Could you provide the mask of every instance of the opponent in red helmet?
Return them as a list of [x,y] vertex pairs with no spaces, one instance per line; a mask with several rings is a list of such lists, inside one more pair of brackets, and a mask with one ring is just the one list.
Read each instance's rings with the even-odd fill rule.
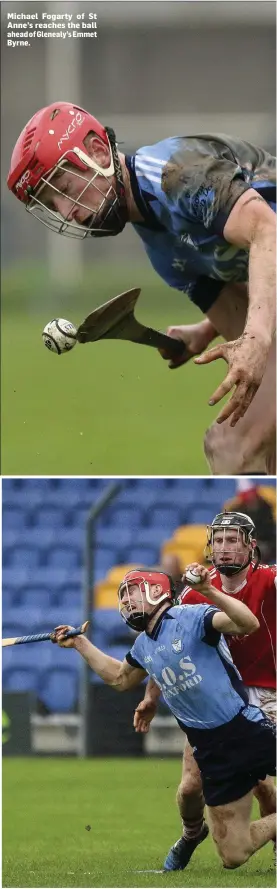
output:
[[38,111],[23,129],[13,151],[8,179],[8,187],[26,206],[27,210],[49,228],[64,235],[81,238],[91,236],[115,235],[123,230],[128,217],[122,168],[117,150],[115,135],[112,129],[103,127],[100,122],[82,108],[67,102],[57,102]]
[[168,599],[168,605],[174,600],[175,590],[173,582],[170,576],[162,572],[136,569],[126,573],[119,587],[118,593],[120,614],[127,624],[133,629],[139,631],[145,630],[150,620]]

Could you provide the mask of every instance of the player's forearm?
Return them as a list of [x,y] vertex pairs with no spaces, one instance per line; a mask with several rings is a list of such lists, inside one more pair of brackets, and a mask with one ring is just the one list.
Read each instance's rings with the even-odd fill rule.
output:
[[276,233],[275,218],[273,214],[272,224],[257,224],[250,247],[249,256],[249,304],[245,332],[255,339],[265,347],[269,347],[273,339],[276,328]]
[[259,621],[247,606],[242,602],[231,597],[231,596],[221,592],[214,587],[211,587],[211,596],[209,592],[209,600],[228,616],[236,625],[238,629],[246,634],[249,634],[255,631],[259,628]]
[[75,640],[74,647],[88,664],[90,668],[100,676],[106,684],[111,685],[115,687],[119,684],[119,680],[122,666],[121,662],[102,652],[87,639],[83,636],[77,636]]
[[158,702],[161,693],[161,689],[159,687],[152,678],[150,678],[146,686],[145,694],[144,699],[147,703],[151,703],[154,706],[156,706]]

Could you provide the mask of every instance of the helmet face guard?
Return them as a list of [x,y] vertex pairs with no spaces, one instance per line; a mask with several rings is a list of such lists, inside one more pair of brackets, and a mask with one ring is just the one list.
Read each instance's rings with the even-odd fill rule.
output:
[[[119,612],[125,623],[133,629],[139,632],[145,630],[150,619],[159,610],[161,603],[167,599],[173,600],[174,590],[173,584],[170,577],[160,572],[154,572],[139,570],[134,570],[127,573],[119,587],[118,593],[119,605]],[[158,583],[162,586],[162,592],[158,599],[151,599],[151,586]],[[137,585],[138,591],[135,604],[132,604],[130,588]],[[150,612],[146,611],[145,606],[146,602],[153,606]]]
[[[253,522],[248,515],[240,513],[230,513],[226,512],[216,516],[211,525],[207,526],[207,544],[205,553],[207,558],[222,575],[231,576],[237,574],[250,564],[255,554],[255,550],[252,544],[252,538],[255,538],[255,527]],[[232,535],[236,537],[236,543],[229,543],[227,539],[227,533],[232,530]],[[217,544],[215,538],[216,532],[221,532],[222,538],[222,542]],[[245,546],[249,545],[248,550],[243,552],[241,547],[242,541]],[[220,561],[221,553],[226,559],[226,563]]]
[[[109,182],[109,177],[114,174],[114,165],[112,161],[108,169],[101,168],[80,149],[75,148],[69,152],[65,152],[57,164],[46,177],[42,175],[38,189],[33,193],[31,187],[27,188],[29,199],[25,209],[49,229],[59,234],[72,238],[84,239],[88,237],[98,237],[117,235],[124,229],[127,219],[127,213],[122,191],[118,187],[118,182],[116,188],[110,183],[107,191],[102,190],[99,178]],[[67,201],[71,204],[67,217],[63,218],[60,213],[47,207],[42,200],[45,187],[55,195],[63,195],[57,184],[52,181],[56,174],[65,172],[67,162],[71,164],[70,175],[76,178],[79,184],[79,195],[75,199],[66,194]],[[100,202],[97,210],[93,210],[86,201],[88,189],[92,186],[100,194]],[[86,222],[82,224],[71,218],[75,208],[81,208],[87,210],[90,214]],[[83,171],[76,165],[75,171],[72,168],[74,154],[92,173],[88,180]]]

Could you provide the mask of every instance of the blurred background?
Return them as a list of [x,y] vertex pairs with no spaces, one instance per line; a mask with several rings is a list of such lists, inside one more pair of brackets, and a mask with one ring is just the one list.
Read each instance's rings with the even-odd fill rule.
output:
[[[276,513],[276,480],[222,479],[101,479],[3,479],[3,638],[50,631],[62,622],[75,626],[90,618],[90,638],[100,648],[122,661],[136,636],[124,623],[118,613],[117,588],[128,567],[159,567],[174,576],[178,592],[183,588],[181,579],[185,566],[194,560],[203,562],[206,539],[206,526],[223,507],[246,512],[254,519],[263,563],[275,563]],[[22,703],[18,706],[9,744],[4,745],[3,752],[22,752],[43,753],[99,756],[156,754],[169,755],[180,752],[183,742],[182,733],[163,703],[148,736],[136,735],[132,728],[132,716],[136,703],[145,695],[143,686],[125,695],[117,695],[86,667],[74,651],[66,651],[46,642],[3,648],[3,707],[9,712],[10,693],[22,694]],[[21,718],[27,719],[28,731],[16,730]]]
[[[222,376],[222,368],[211,365],[203,370],[190,365],[172,377],[153,350],[137,349],[127,343],[100,343],[76,351],[61,362],[42,348],[41,331],[51,317],[66,317],[78,324],[86,312],[131,286],[142,286],[137,316],[158,328],[199,319],[201,315],[182,294],[170,289],[154,274],[141,243],[129,225],[119,237],[80,244],[54,235],[28,216],[5,185],[12,150],[22,128],[37,109],[59,98],[79,104],[114,128],[122,151],[127,153],[171,135],[207,132],[228,132],[261,145],[274,153],[275,141],[275,2],[250,2],[118,2],[84,2],[81,10],[97,14],[97,39],[36,39],[27,47],[6,47],[7,12],[30,12],[28,2],[1,3],[2,93],[2,193],[1,197],[2,243],[2,406],[3,413],[2,469],[5,474],[168,474],[208,474],[200,439],[216,412],[207,407],[208,398]],[[184,403],[189,414],[200,400],[202,409],[195,423],[193,440],[182,447],[172,440],[171,428],[177,425],[178,406]],[[144,421],[145,449],[134,440],[130,449],[124,432],[127,411],[130,424]],[[79,3],[38,3],[39,11],[77,13]],[[168,420],[161,438],[157,430],[164,417]],[[115,398],[111,399],[111,366]],[[92,400],[93,412],[87,409]]]

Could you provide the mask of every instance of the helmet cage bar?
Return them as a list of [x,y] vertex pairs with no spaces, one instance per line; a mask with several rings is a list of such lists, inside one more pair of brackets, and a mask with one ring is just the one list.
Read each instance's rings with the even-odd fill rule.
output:
[[[106,181],[114,170],[113,161],[107,170],[104,170],[95,162],[79,149],[75,148],[74,152],[72,150],[65,153],[48,175],[42,177],[34,195],[30,194],[29,201],[26,206],[26,210],[48,228],[57,233],[70,237],[85,239],[88,235],[101,234],[114,234],[114,228],[103,228],[111,214],[115,214],[120,222],[119,211],[119,202],[117,194],[110,182],[108,192],[104,193],[95,180],[101,175]],[[58,172],[67,172],[65,165],[69,161],[72,165],[72,157],[73,153],[89,168],[94,172],[88,181],[81,171],[69,170],[70,174],[81,180],[81,184],[85,182],[84,186],[81,190],[78,198],[73,198],[69,195],[63,193],[51,180]],[[45,186],[52,188],[53,192],[67,199],[72,205],[90,211],[90,224],[82,224],[69,218],[72,212],[72,207],[64,219],[58,211],[52,210],[43,203],[42,196]],[[103,199],[95,211],[80,200],[92,184]],[[106,204],[107,206],[106,213],[102,214]]]

